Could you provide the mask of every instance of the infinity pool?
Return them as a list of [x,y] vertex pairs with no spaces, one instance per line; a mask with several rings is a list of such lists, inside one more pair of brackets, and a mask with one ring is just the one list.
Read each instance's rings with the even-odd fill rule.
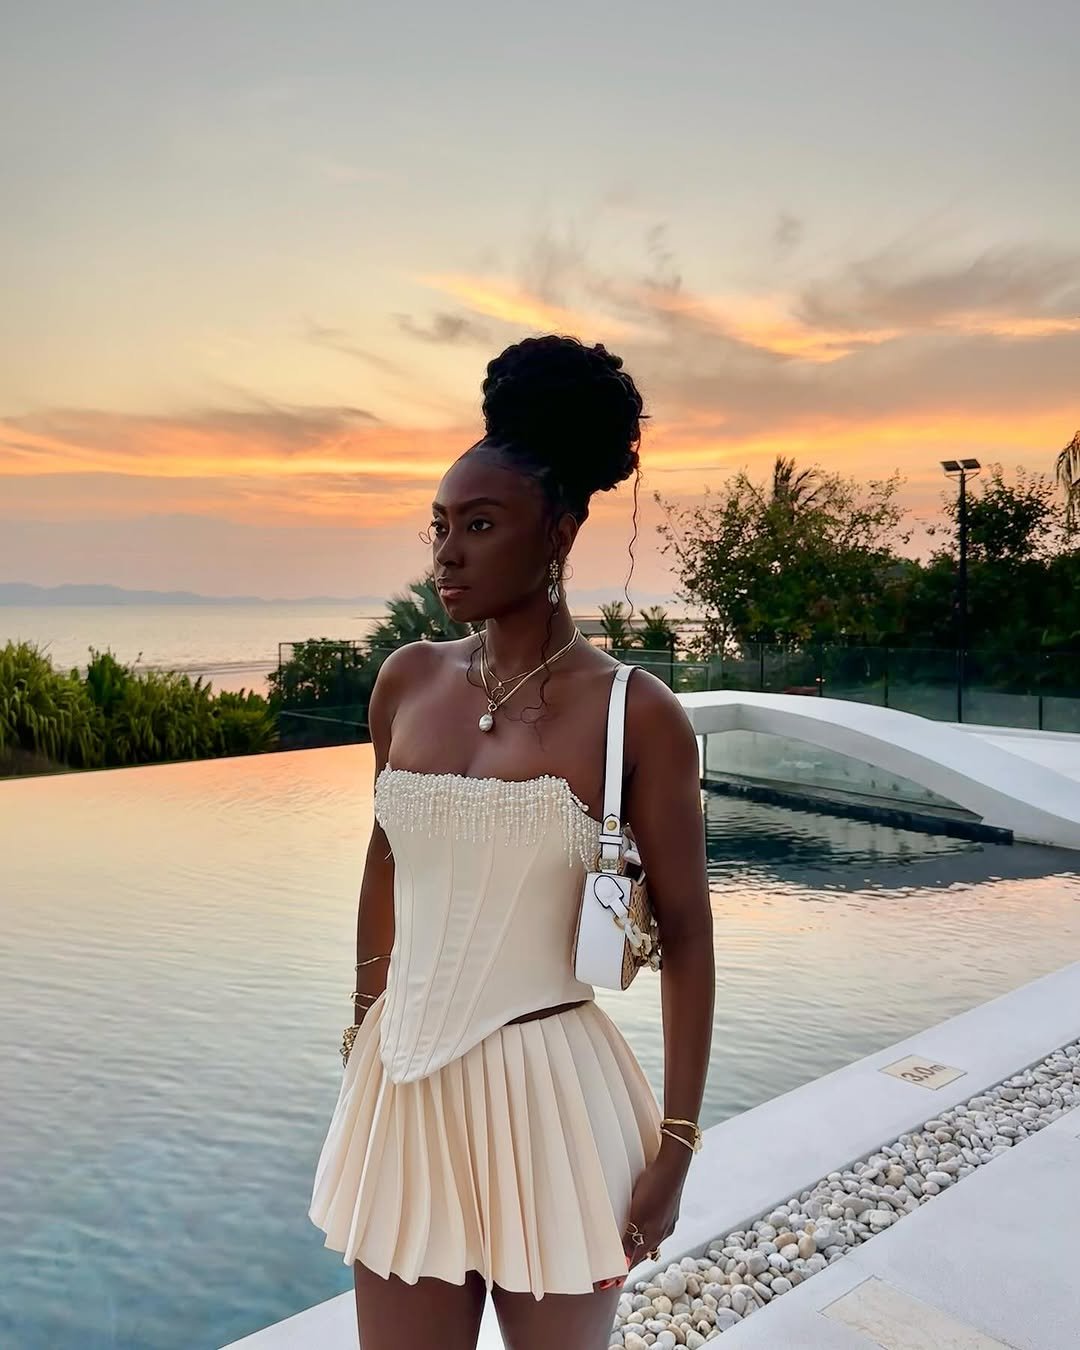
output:
[[[20,1350],[211,1350],[351,1287],[349,1271],[306,1217],[313,1168],[340,1082],[339,1031],[350,1018],[356,897],[371,818],[372,749],[362,746],[0,783],[0,1346]],[[1080,880],[1077,855],[1044,849],[975,844],[708,795],[706,801],[718,975],[715,1041],[704,1115],[708,1125],[1080,957]],[[657,978],[643,974],[626,995],[600,994],[660,1093],[662,1048]]]

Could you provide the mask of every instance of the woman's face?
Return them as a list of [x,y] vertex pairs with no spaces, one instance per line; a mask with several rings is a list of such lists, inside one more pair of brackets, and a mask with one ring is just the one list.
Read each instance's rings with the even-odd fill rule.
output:
[[527,475],[498,463],[496,454],[480,452],[461,456],[444,475],[434,498],[430,528],[434,574],[442,602],[452,618],[461,622],[481,622],[516,606],[524,597],[547,586],[549,564],[553,549],[543,495],[538,484]]

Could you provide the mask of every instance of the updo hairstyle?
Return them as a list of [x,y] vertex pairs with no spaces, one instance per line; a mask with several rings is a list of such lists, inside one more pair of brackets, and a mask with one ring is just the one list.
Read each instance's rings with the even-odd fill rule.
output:
[[643,401],[631,377],[622,369],[623,361],[599,343],[589,348],[574,337],[552,335],[527,338],[507,348],[489,363],[482,390],[487,445],[500,447],[522,470],[539,479],[554,515],[569,511],[581,522],[587,519],[591,494],[612,489],[638,471]]

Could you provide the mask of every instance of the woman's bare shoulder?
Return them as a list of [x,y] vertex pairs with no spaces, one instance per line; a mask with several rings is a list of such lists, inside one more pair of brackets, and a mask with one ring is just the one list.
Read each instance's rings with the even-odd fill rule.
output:
[[[381,737],[385,742],[384,753],[389,744],[389,731],[397,710],[416,687],[430,687],[451,660],[465,660],[464,649],[468,639],[445,642],[419,640],[401,645],[387,655],[377,670],[368,705],[368,720],[376,742]],[[460,648],[458,653],[450,653],[447,648]]]
[[691,759],[697,764],[697,741],[691,723],[679,698],[664,681],[643,667],[638,667],[629,682],[627,693],[626,722],[626,757],[630,764],[668,759],[676,763]]
[[393,650],[382,662],[376,676],[375,689],[384,697],[391,693],[398,695],[418,681],[427,682],[449,666],[467,662],[469,651],[474,644],[473,639],[467,638],[444,641],[419,640],[405,644]]

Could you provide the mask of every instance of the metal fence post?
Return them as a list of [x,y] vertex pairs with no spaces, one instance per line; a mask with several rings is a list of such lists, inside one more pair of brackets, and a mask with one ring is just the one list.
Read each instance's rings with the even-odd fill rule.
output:
[[963,690],[965,667],[963,646],[957,649],[956,673],[957,685],[956,693],[957,723],[963,723]]

